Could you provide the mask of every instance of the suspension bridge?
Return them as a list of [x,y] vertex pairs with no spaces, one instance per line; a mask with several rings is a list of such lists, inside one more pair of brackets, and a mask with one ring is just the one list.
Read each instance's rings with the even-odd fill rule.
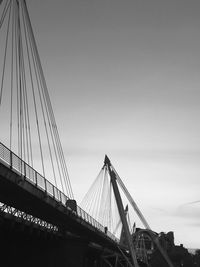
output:
[[[156,246],[163,258],[163,266],[173,266],[168,256],[159,243],[156,233],[152,231],[148,223],[107,156],[105,158],[103,166],[99,174],[79,207],[75,201],[56,122],[47,85],[43,71],[35,38],[26,2],[25,0],[1,0],[0,5],[0,118],[1,126],[0,139],[0,228],[2,261],[6,261],[3,266],[103,266],[135,266],[151,266],[149,258]],[[135,223],[131,222],[129,218],[128,208],[124,205],[124,196],[143,225],[144,230],[136,231]]]

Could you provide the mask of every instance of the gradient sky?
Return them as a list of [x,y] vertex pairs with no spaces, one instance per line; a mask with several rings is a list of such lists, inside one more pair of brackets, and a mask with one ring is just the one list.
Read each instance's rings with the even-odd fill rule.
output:
[[174,231],[176,244],[182,243],[187,247],[200,248],[200,202],[184,205],[187,203],[200,200],[200,121],[200,4],[199,0],[124,0],[27,0],[28,6],[36,38],[60,133],[75,197],[80,202],[103,165],[104,155],[107,154],[152,228],[156,231]]

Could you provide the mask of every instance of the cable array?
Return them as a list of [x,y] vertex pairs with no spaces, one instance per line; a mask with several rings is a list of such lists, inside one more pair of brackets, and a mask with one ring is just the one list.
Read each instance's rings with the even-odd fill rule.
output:
[[[108,228],[113,234],[119,238],[122,232],[122,223],[119,214],[115,198],[111,181],[111,178],[108,165],[104,164],[99,174],[93,183],[88,192],[85,196],[81,203],[81,205],[88,213],[102,224]],[[116,180],[120,190],[121,198],[122,196],[123,205],[129,228],[131,234],[135,227],[135,222],[138,221],[135,216],[130,216],[127,203],[129,202],[133,210],[137,215],[141,222],[145,227],[146,229],[150,229],[150,228],[145,218],[122,181],[118,174],[112,165],[110,165],[110,169],[115,173]]]
[[1,137],[18,156],[32,167],[38,169],[44,177],[49,179],[70,198],[73,198],[73,194],[70,181],[63,150],[61,143],[50,97],[41,62],[28,11],[27,5],[25,0],[4,0],[0,5],[0,86],[0,119],[2,127]]
[[122,225],[120,219],[119,214],[114,196],[113,190],[111,184],[107,168],[103,167],[99,173],[98,175],[80,204],[80,206],[94,218],[110,231],[110,232],[115,234],[116,237],[119,237],[120,235]]

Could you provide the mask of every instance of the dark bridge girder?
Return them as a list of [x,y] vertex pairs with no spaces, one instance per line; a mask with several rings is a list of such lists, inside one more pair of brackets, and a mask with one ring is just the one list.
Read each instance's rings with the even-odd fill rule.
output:
[[58,228],[65,232],[69,232],[83,240],[88,242],[92,242],[104,247],[108,248],[114,251],[118,251],[117,243],[103,233],[99,230],[88,223],[58,202],[58,201],[49,196],[44,192],[26,180],[26,179],[16,172],[15,172],[8,166],[6,166],[0,162],[0,201],[16,208],[34,216],[58,226]]
[[5,267],[11,267],[15,266],[26,267],[44,267],[42,266],[51,267],[65,266],[72,267],[83,267],[94,266],[94,262],[100,262],[102,251],[93,248],[87,245],[87,243],[83,240],[73,238],[68,236],[67,238],[47,231],[31,224],[25,223],[17,218],[10,218],[13,216],[3,216],[0,213],[0,240],[1,238],[0,247],[1,255],[0,266]]

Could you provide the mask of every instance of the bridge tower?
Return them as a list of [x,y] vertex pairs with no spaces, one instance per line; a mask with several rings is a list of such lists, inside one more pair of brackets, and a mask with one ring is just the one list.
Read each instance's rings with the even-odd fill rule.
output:
[[[147,256],[145,249],[145,243],[144,238],[153,244],[159,251],[162,256],[164,262],[166,266],[173,267],[173,265],[165,250],[161,246],[155,233],[151,229],[147,221],[117,172],[111,163],[110,159],[106,155],[105,157],[104,164],[100,172],[95,181],[89,190],[82,202],[82,206],[86,210],[93,216],[106,225],[109,225],[108,229],[115,234],[119,225],[119,218],[121,221],[121,231],[118,236],[123,235],[125,239],[125,243],[129,252],[129,265],[134,267],[143,266],[149,266]],[[124,195],[124,200],[128,200],[129,204],[133,209],[145,229],[135,233],[135,230],[128,222],[127,209],[128,208],[124,209],[124,205],[122,199],[122,192]],[[111,222],[115,215],[117,219],[114,228]],[[117,206],[118,213],[119,217],[114,214],[115,206]],[[108,213],[106,216],[106,212]]]

